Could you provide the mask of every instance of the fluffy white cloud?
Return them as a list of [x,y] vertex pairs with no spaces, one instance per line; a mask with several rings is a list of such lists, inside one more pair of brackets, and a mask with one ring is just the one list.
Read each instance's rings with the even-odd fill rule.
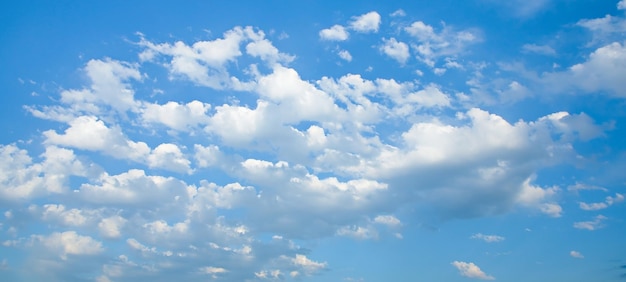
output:
[[66,104],[70,105],[77,110],[89,113],[98,114],[106,109],[99,109],[98,105],[106,105],[121,113],[126,111],[135,109],[138,105],[134,98],[134,91],[127,82],[130,80],[140,80],[141,76],[137,65],[109,59],[103,60],[90,60],[87,64],[84,70],[91,81],[91,85],[89,89],[75,90],[66,90],[61,93],[61,101]]
[[0,199],[15,200],[23,200],[52,193],[58,194],[67,192],[67,183],[70,176],[80,176],[84,177],[96,174],[98,173],[97,169],[86,164],[77,159],[73,151],[53,146],[48,146],[42,155],[43,161],[35,164],[27,151],[19,148],[15,145],[0,145],[0,168],[3,172],[0,176]]
[[393,59],[397,61],[401,64],[405,64],[410,57],[409,48],[407,44],[403,42],[398,41],[393,37],[389,39],[383,38],[383,44],[379,47],[380,51]]
[[118,215],[112,216],[107,218],[103,218],[98,224],[99,230],[103,237],[108,238],[119,238],[121,235],[121,230],[128,220]]
[[174,44],[166,43],[156,44],[142,38],[139,44],[146,48],[139,56],[142,61],[159,61],[159,57],[163,56],[171,58],[165,65],[169,70],[172,78],[182,78],[203,86],[219,89],[231,88],[241,90],[247,90],[250,86],[229,74],[227,70],[227,64],[236,61],[238,57],[242,56],[241,45],[245,42],[251,42],[246,45],[246,54],[259,58],[271,64],[279,62],[289,62],[293,60],[293,56],[281,53],[266,39],[264,32],[249,26],[245,27],[236,27],[224,33],[222,38],[209,41],[197,41],[191,46],[179,41]]
[[150,154],[147,158],[148,165],[152,168],[160,168],[172,171],[183,173],[192,173],[190,166],[191,162],[185,157],[178,146],[174,144],[168,143],[164,143],[157,146]]
[[545,83],[552,88],[551,90],[555,92],[570,92],[575,89],[584,93],[596,93],[601,91],[605,91],[616,97],[626,97],[626,83],[620,74],[626,72],[626,47],[617,41],[612,43],[601,47],[590,54],[587,61],[571,66],[567,71],[551,73],[546,74],[543,78]]
[[86,183],[81,185],[79,190],[74,193],[86,203],[103,204],[121,206],[129,205],[138,207],[142,206],[158,204],[163,205],[174,202],[181,197],[186,197],[187,194],[186,185],[180,181],[171,177],[153,176],[146,175],[143,170],[132,169],[128,171],[117,175],[103,174],[94,185]]
[[297,266],[301,268],[305,273],[310,275],[311,274],[318,272],[326,268],[328,263],[324,262],[317,262],[312,260],[301,254],[296,254],[294,258],[292,258],[292,263]]
[[141,110],[141,115],[144,121],[151,123],[159,123],[178,131],[186,131],[191,130],[198,126],[206,124],[209,120],[208,113],[212,105],[195,100],[185,104],[181,104],[174,102],[168,102],[162,105],[149,103],[145,103]]
[[61,259],[66,260],[69,255],[93,255],[101,253],[103,250],[102,243],[88,236],[79,235],[74,231],[67,231],[65,232],[55,232],[47,236],[39,235],[33,235],[30,239],[29,244],[41,246],[43,247],[53,254],[58,255]]
[[348,39],[349,37],[349,32],[341,25],[334,25],[331,27],[326,29],[320,30],[319,35],[322,40],[335,41],[344,41]]
[[358,16],[353,17],[351,22],[349,24],[350,28],[358,32],[364,33],[371,32],[378,32],[381,21],[381,16],[377,12],[373,11],[368,13]]
[[478,233],[473,235],[469,238],[482,240],[489,243],[496,242],[500,242],[505,240],[505,238],[501,236],[495,235],[487,235],[480,233]]
[[46,138],[45,143],[72,147],[85,150],[99,151],[116,158],[140,161],[151,151],[146,143],[142,142],[135,142],[127,139],[122,132],[120,126],[107,127],[103,121],[94,116],[81,116],[69,122],[69,127],[65,130],[64,134],[59,134],[52,130],[45,131],[43,134]]
[[620,0],[622,1],[618,2],[617,7],[618,9],[622,10],[626,10],[626,0]]
[[471,262],[454,261],[451,264],[458,269],[461,275],[469,278],[473,278],[485,280],[494,280],[496,279],[492,276],[485,274],[478,266]]
[[352,61],[352,56],[349,51],[345,50],[340,50],[338,53],[339,57],[344,60],[348,62]]

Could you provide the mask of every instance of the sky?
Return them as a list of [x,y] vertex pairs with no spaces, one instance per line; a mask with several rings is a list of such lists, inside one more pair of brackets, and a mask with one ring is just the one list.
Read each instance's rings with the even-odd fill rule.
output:
[[0,275],[2,281],[622,281],[626,280],[626,42],[626,0],[310,1],[113,1],[3,1],[0,13]]

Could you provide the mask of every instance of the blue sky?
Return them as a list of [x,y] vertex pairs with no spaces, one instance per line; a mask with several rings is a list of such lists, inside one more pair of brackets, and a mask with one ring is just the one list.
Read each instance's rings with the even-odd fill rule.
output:
[[2,103],[0,112],[0,280],[15,281],[462,281],[481,280],[516,281],[621,281],[626,278],[626,205],[624,201],[626,178],[626,1],[579,0],[447,1],[359,1],[189,1],[183,4],[129,1],[24,1],[1,4],[0,21]]

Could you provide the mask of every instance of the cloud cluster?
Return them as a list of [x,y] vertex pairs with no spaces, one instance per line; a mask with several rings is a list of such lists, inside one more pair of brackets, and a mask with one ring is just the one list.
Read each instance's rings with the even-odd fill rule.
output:
[[[233,27],[217,39],[155,43],[140,34],[138,63],[109,58],[89,60],[83,68],[87,85],[78,89],[62,89],[52,105],[26,106],[31,115],[57,123],[58,127],[42,129],[39,138],[43,154],[20,144],[0,145],[0,201],[6,209],[1,229],[12,236],[3,240],[3,247],[21,249],[32,257],[35,279],[53,272],[56,280],[71,280],[88,274],[104,281],[223,279],[233,281],[299,279],[324,272],[332,266],[297,242],[335,236],[364,240],[402,237],[402,229],[411,223],[397,213],[403,210],[427,223],[504,214],[519,210],[555,218],[562,217],[561,187],[537,182],[540,170],[582,158],[576,145],[605,136],[606,127],[585,113],[553,112],[528,120],[508,120],[494,111],[466,102],[472,98],[437,82],[368,76],[352,73],[307,80],[291,64],[296,58],[277,49],[262,30],[252,27]],[[373,48],[404,66],[414,57],[441,76],[448,69],[466,68],[455,59],[481,40],[480,31],[443,26],[439,29],[418,20],[398,31],[409,36],[406,41],[398,36],[379,39]],[[551,91],[606,91],[615,97],[624,97],[622,73],[626,51],[622,43],[615,42],[596,48],[585,61],[566,69],[535,76],[534,84],[550,86]],[[184,101],[158,101],[139,92],[164,69],[171,84],[190,84],[199,90],[246,96],[246,101],[190,98]],[[345,26],[335,25],[318,33],[323,41],[346,41],[352,32],[375,34],[381,30],[382,18],[376,11],[353,17]],[[464,277],[495,280],[472,262],[455,261],[451,263]],[[624,195],[617,193],[598,203],[578,202],[582,210],[601,210],[624,200]],[[575,222],[573,228],[593,230],[603,227],[608,218],[600,214],[589,221]],[[524,51],[551,55],[555,51],[548,46],[524,45]],[[470,237],[490,243],[506,240],[503,236],[478,233]],[[347,49],[336,52],[345,62],[356,60]],[[510,91],[527,91],[522,84],[509,82]],[[569,190],[580,191],[594,187],[578,184]],[[85,272],[71,273],[79,265]],[[579,252],[572,251],[571,257],[583,257]],[[34,225],[48,226],[31,231]]]

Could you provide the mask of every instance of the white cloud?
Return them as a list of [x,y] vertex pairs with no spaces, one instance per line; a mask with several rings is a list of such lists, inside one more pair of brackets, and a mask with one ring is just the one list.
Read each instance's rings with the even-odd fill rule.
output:
[[242,55],[241,44],[245,42],[252,41],[246,47],[247,54],[272,63],[280,61],[285,62],[290,62],[294,58],[289,55],[280,53],[270,42],[265,39],[265,35],[262,31],[258,31],[249,26],[246,27],[236,27],[224,33],[222,38],[209,41],[197,41],[191,46],[179,41],[174,44],[166,43],[156,44],[142,38],[138,45],[146,48],[139,56],[142,61],[159,61],[159,56],[172,58],[163,65],[168,68],[172,79],[180,78],[191,81],[199,85],[219,89],[246,89],[250,87],[230,75],[226,69],[227,64],[234,62]]
[[572,250],[573,251],[569,251],[571,252],[569,253],[571,257],[581,259],[585,257],[580,253],[580,252]]
[[68,231],[60,233],[55,232],[47,236],[37,235],[33,235],[31,238],[30,244],[36,244],[42,246],[54,254],[59,256],[61,259],[66,260],[69,255],[92,255],[101,253],[103,250],[102,243],[88,236],[83,236],[78,234],[74,231]]
[[578,229],[583,229],[591,231],[599,229],[603,227],[605,227],[604,226],[603,222],[608,218],[602,215],[598,215],[591,221],[575,222],[573,226]]
[[485,280],[494,280],[496,279],[492,276],[485,274],[478,266],[471,262],[454,261],[451,264],[458,269],[461,275],[469,278],[473,278]]
[[246,45],[246,53],[254,57],[258,57],[272,65],[276,63],[287,63],[292,62],[295,58],[294,56],[288,55],[280,52],[270,41],[266,39],[251,42]]
[[94,116],[81,116],[69,122],[70,127],[65,130],[64,134],[59,134],[52,130],[45,131],[43,134],[46,138],[45,143],[73,147],[79,149],[95,151],[99,151],[116,158],[133,160],[140,162],[151,150],[145,142],[135,142],[127,139],[122,132],[120,126],[115,126],[111,128],[107,127],[103,121]]
[[522,51],[528,53],[535,53],[543,55],[552,55],[550,56],[556,55],[556,51],[551,47],[547,45],[526,44],[525,43],[522,47]]
[[336,234],[340,236],[344,236],[349,237],[356,239],[362,240],[371,239],[378,239],[378,233],[375,229],[370,226],[363,227],[361,226],[345,226],[338,229]]
[[622,78],[621,74],[626,72],[626,47],[620,43],[616,42],[597,48],[585,62],[573,65],[567,71],[544,74],[543,81],[551,88],[550,90],[554,92],[578,90],[584,93],[593,93],[605,91],[616,97],[626,97],[626,81]]
[[80,209],[69,209],[68,211],[64,205],[47,204],[43,206],[44,210],[42,214],[42,219],[49,221],[58,221],[67,226],[79,226],[85,224],[87,220],[87,218]]
[[19,148],[15,145],[0,145],[0,168],[3,172],[0,176],[0,198],[15,200],[24,200],[53,193],[56,194],[65,193],[67,190],[67,183],[70,176],[88,176],[99,173],[97,168],[78,160],[73,151],[48,145],[42,155],[43,161],[35,164],[27,151]]
[[411,44],[412,49],[418,54],[417,58],[430,67],[434,67],[437,59],[441,57],[458,55],[466,51],[466,48],[471,44],[479,42],[480,38],[478,32],[474,30],[465,30],[457,31],[446,25],[438,34],[433,27],[421,21],[417,21],[408,26],[403,29],[418,41]]
[[75,90],[66,90],[61,93],[61,101],[72,106],[75,110],[96,114],[106,109],[99,109],[98,104],[111,106],[112,108],[121,113],[129,110],[133,110],[138,106],[134,98],[134,91],[127,82],[131,80],[140,80],[142,78],[137,65],[109,59],[103,60],[90,60],[84,69],[85,72],[91,81],[91,85],[89,89]]
[[381,21],[381,16],[377,12],[373,11],[368,13],[358,16],[353,17],[351,22],[349,24],[350,28],[358,32],[364,33],[373,32],[378,32]]
[[319,35],[322,40],[335,41],[344,41],[348,39],[349,37],[349,32],[341,25],[335,25],[327,29],[324,29],[319,32]]
[[603,187],[585,184],[583,183],[577,182],[573,185],[568,186],[568,191],[572,191],[577,192],[587,190],[598,190],[606,192],[609,190]]
[[600,210],[605,209],[612,205],[616,203],[619,203],[624,201],[624,197],[622,194],[616,193],[615,197],[607,196],[604,202],[591,203],[579,202],[579,205],[580,209],[589,211]]
[[505,240],[505,238],[501,236],[495,235],[487,235],[480,233],[476,233],[478,234],[474,234],[469,238],[482,240],[489,243],[496,242],[500,242]]
[[208,112],[211,108],[211,105],[195,100],[185,104],[181,104],[174,102],[168,102],[162,105],[149,103],[144,103],[141,112],[142,119],[146,122],[151,123],[159,123],[178,131],[188,131],[205,124],[209,121]]
[[395,17],[402,17],[406,16],[406,14],[404,10],[400,9],[397,10],[390,14],[390,16]]
[[410,57],[409,48],[407,44],[403,42],[398,41],[393,37],[389,39],[383,38],[383,45],[379,46],[380,51],[384,53],[388,56],[397,61],[401,64],[405,64]]
[[191,162],[185,157],[178,146],[174,144],[168,143],[164,143],[157,146],[150,154],[147,158],[147,162],[150,168],[160,168],[181,173],[186,173],[191,174],[192,172],[190,165]]
[[392,227],[395,227],[403,225],[402,224],[400,220],[394,216],[392,215],[379,215],[374,218],[374,222]]
[[119,215],[115,215],[117,216],[112,216],[107,218],[103,218],[98,224],[99,230],[103,237],[108,238],[119,238],[121,235],[121,231],[122,227],[126,224],[127,220]]
[[352,61],[352,56],[349,51],[345,50],[340,50],[338,53],[339,57],[344,60],[348,62]]
[[291,259],[292,263],[296,266],[301,268],[303,272],[309,275],[316,273],[327,268],[327,263],[325,262],[317,262],[312,260],[301,254],[296,254],[294,258]]
[[154,176],[147,176],[143,170],[132,169],[128,171],[117,175],[112,175],[104,174],[98,179],[96,184],[82,184],[76,194],[79,197],[86,203],[105,204],[109,205],[132,206],[139,207],[143,205],[163,204],[174,201],[178,197],[187,195],[186,185],[180,181],[170,177]]
[[619,10],[626,10],[626,0],[620,0],[622,1],[618,2],[617,7]]

